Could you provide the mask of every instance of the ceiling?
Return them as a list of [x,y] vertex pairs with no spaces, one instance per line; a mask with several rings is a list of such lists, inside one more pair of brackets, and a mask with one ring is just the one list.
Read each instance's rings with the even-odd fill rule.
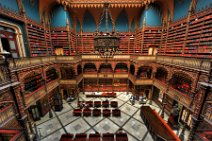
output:
[[[96,21],[96,23],[101,15],[105,1],[106,0],[89,0],[89,2],[86,0],[40,0],[39,3],[39,11],[41,15],[45,14],[46,15],[57,5],[62,5],[70,12],[73,17],[74,18],[80,21],[82,21],[85,11],[89,11],[93,16]],[[173,17],[174,5],[174,0],[107,0],[106,2],[110,3],[110,7],[111,13],[114,20],[118,16],[123,9],[125,10],[128,15],[129,21],[130,22],[134,19],[140,15],[142,9],[152,3],[156,3],[160,5],[162,10],[163,16],[166,20],[169,12],[172,18]]]

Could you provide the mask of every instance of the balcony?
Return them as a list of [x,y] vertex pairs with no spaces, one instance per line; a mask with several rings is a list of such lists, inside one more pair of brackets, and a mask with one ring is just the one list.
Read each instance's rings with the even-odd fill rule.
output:
[[[167,91],[167,94],[172,98],[180,103],[186,107],[190,109],[189,107],[192,101],[192,98],[188,95],[176,89],[175,89],[164,82],[161,81],[157,79],[154,79],[153,84],[154,86],[158,88],[162,91],[165,92]],[[167,90],[168,88],[168,92]]]
[[179,57],[175,57],[161,56],[157,56],[156,59],[156,63],[162,64],[166,64],[169,65],[182,67],[192,69],[197,69],[203,71],[209,71],[210,69],[210,60],[208,59],[201,59],[193,58]]
[[3,127],[5,123],[6,125],[7,121],[9,121],[11,119],[15,116],[15,112],[12,105],[9,105],[5,107],[1,109],[0,110],[0,127]]
[[35,91],[31,92],[25,92],[26,94],[24,95],[25,105],[26,103],[26,108],[27,108],[38,100],[45,95],[46,95],[45,86],[43,86],[41,87]]

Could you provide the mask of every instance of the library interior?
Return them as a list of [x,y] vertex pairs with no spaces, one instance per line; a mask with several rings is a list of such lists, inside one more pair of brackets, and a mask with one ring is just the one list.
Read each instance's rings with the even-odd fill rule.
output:
[[0,0],[0,141],[212,141],[212,0],[76,0]]

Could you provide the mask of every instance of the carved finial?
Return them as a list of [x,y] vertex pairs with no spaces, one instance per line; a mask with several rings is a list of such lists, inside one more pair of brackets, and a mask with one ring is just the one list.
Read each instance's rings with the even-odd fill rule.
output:
[[69,21],[67,17],[66,20],[66,25],[69,25]]

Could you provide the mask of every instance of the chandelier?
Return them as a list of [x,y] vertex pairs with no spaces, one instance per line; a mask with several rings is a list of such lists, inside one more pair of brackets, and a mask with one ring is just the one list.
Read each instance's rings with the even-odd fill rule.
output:
[[[104,6],[103,15],[102,13],[101,19],[97,26],[97,31],[94,36],[94,46],[95,52],[96,52],[101,56],[99,57],[105,58],[109,58],[113,57],[116,52],[118,49],[120,44],[120,40],[119,33],[114,31],[116,30],[115,29],[113,21],[111,14],[109,12],[109,3],[105,3]],[[106,31],[104,32],[99,32],[99,27],[101,23],[105,15],[105,27]],[[108,16],[110,16],[110,18],[112,22],[112,26],[113,26],[111,34],[108,30]],[[108,15],[109,13],[110,15]]]

